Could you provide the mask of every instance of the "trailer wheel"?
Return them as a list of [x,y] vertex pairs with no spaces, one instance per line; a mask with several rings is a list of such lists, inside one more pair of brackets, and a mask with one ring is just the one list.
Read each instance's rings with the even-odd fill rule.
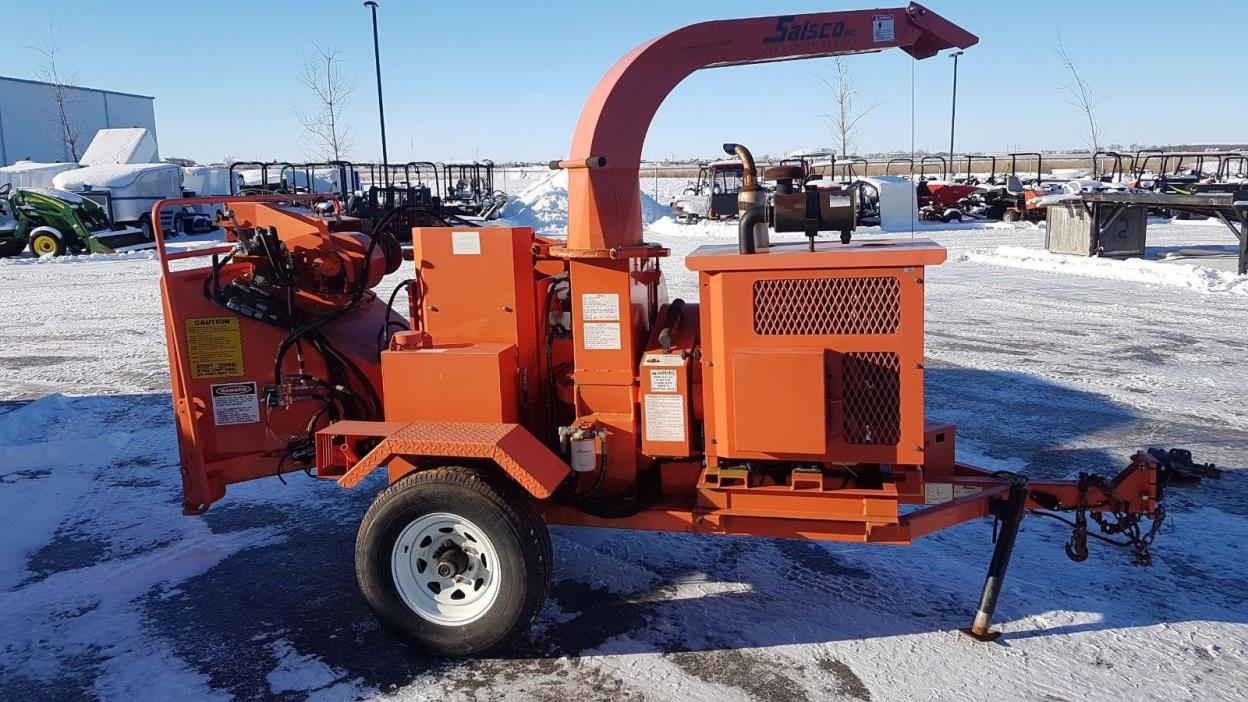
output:
[[1003,212],[1002,221],[1007,222],[1017,222],[1021,220],[1020,211],[1013,209],[1007,209]]
[[146,213],[142,215],[138,221],[138,227],[141,229],[144,240],[148,242],[154,242],[155,238],[154,231],[149,214]]
[[360,590],[384,628],[407,644],[445,655],[474,655],[496,650],[529,626],[546,600],[552,569],[551,548],[547,529],[528,495],[505,480],[464,467],[444,467],[412,474],[384,490],[366,513],[357,535],[356,568]]
[[57,234],[49,228],[38,228],[32,234],[29,241],[29,250],[37,257],[49,254],[56,256],[64,255],[66,251],[65,244]]

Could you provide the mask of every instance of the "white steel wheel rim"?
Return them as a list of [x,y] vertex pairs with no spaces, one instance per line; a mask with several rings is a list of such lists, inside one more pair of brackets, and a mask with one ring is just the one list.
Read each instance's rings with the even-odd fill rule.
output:
[[[409,523],[394,542],[391,555],[391,572],[398,593],[406,606],[423,619],[439,624],[459,626],[477,620],[487,612],[498,598],[501,580],[501,566],[496,549],[483,530],[469,520],[457,515],[439,512],[425,515]],[[467,558],[467,567],[459,574],[449,578],[438,575],[438,559],[449,549],[459,549]]]

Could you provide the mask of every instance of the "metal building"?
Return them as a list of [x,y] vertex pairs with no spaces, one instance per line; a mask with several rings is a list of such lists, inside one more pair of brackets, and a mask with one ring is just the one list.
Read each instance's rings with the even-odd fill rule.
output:
[[[76,161],[65,144],[58,117],[53,85],[44,82],[0,76],[0,167],[24,159],[43,162]],[[154,97],[93,88],[71,87],[66,105],[69,121],[78,134],[78,157],[82,154],[99,128],[139,127],[148,129],[155,139]]]

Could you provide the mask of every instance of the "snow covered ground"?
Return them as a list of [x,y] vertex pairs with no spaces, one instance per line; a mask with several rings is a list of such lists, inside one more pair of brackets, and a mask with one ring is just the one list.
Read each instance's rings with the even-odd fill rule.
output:
[[[1052,257],[1040,251],[1044,231],[1031,225],[969,225],[921,231],[949,248],[949,262],[928,271],[928,414],[959,424],[959,454],[969,462],[1053,477],[1088,470],[1115,473],[1140,446],[1181,446],[1231,469],[1226,480],[1169,496],[1171,517],[1156,544],[1153,568],[1134,568],[1127,554],[1093,542],[1089,561],[1072,564],[1061,551],[1068,532],[1047,520],[1026,521],[998,613],[1003,642],[985,646],[955,632],[971,618],[991,549],[989,523],[970,523],[900,548],[554,528],[557,564],[551,599],[530,634],[506,655],[489,660],[447,661],[408,652],[380,630],[356,592],[352,560],[355,527],[379,485],[350,492],[300,476],[236,486],[202,518],[183,517],[155,263],[144,254],[0,262],[0,625],[0,700],[355,699],[899,700],[1242,700],[1248,683],[1248,489],[1242,469],[1248,444],[1248,283],[1199,259],[1123,263]],[[673,249],[665,268],[672,297],[697,298],[695,280],[680,260],[700,243],[733,241],[733,225],[682,227],[660,219],[647,235]],[[1228,245],[1228,232],[1205,224],[1150,225],[1153,258],[1196,244]]]

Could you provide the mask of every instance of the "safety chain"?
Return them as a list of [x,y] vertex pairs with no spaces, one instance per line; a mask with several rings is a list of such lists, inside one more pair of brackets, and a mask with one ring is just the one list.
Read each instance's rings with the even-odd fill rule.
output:
[[[1126,503],[1114,498],[1112,484],[1098,476],[1086,473],[1080,473],[1078,485],[1079,499],[1076,507],[1059,511],[1073,511],[1075,515],[1074,522],[1050,512],[1032,511],[1033,514],[1055,518],[1070,525],[1074,528],[1070,541],[1064,546],[1070,560],[1081,562],[1088,558],[1087,540],[1089,536],[1106,543],[1131,549],[1133,564],[1147,566],[1153,564],[1150,549],[1166,517],[1163,505],[1156,503],[1150,527],[1146,532],[1141,528],[1142,515],[1125,512]],[[1107,498],[1103,501],[1090,506],[1087,501],[1087,494],[1090,487],[1098,488]],[[1101,533],[1090,533],[1088,529],[1088,516],[1089,510]],[[1107,506],[1112,509],[1103,512],[1099,509]],[[1122,540],[1109,537],[1122,536]]]
[[1144,566],[1152,566],[1152,558],[1150,548],[1160,530],[1166,516],[1164,506],[1158,503],[1155,507],[1155,515],[1147,532],[1142,533],[1141,524],[1142,518],[1140,514],[1133,514],[1114,511],[1112,521],[1105,513],[1095,512],[1091,515],[1103,533],[1109,535],[1124,535],[1127,540],[1126,544],[1131,548],[1133,564]]

